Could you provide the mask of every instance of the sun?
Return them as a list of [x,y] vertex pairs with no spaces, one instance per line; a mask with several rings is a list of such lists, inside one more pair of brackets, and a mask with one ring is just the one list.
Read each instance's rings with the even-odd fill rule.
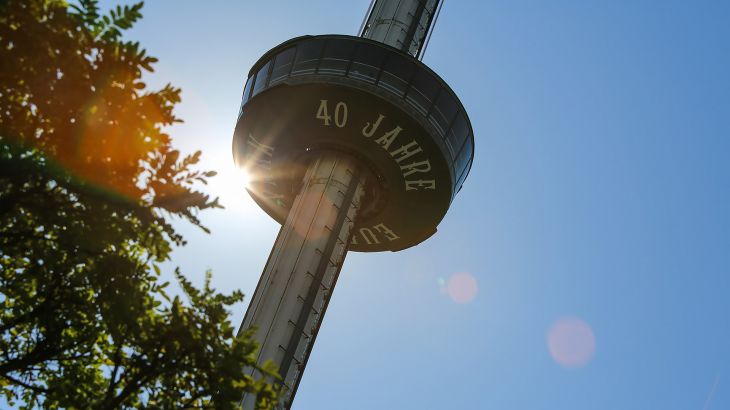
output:
[[244,189],[248,189],[251,181],[250,174],[245,170],[241,168],[236,167],[237,172],[236,172],[239,182],[240,185],[244,187]]
[[253,201],[247,191],[251,181],[250,174],[243,169],[232,164],[224,167],[219,168],[216,176],[211,178],[209,187],[212,195],[219,197],[221,202],[227,209],[234,210],[242,210],[249,211],[254,208]]

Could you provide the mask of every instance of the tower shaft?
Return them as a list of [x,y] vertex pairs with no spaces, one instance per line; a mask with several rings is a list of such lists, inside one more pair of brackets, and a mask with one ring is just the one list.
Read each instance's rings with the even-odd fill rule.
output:
[[[241,329],[257,328],[254,338],[261,346],[256,360],[259,367],[269,360],[278,366],[284,387],[280,403],[285,409],[290,407],[346,255],[350,237],[364,192],[364,182],[356,160],[346,155],[325,152],[311,162],[303,180],[301,189],[279,233],[245,316]],[[255,395],[244,395],[242,406],[244,410],[254,410]],[[254,375],[256,369],[247,369],[248,374]]]
[[375,0],[363,28],[361,36],[370,39],[381,42],[396,48],[416,58],[420,56],[426,44],[429,30],[435,18],[440,0]]

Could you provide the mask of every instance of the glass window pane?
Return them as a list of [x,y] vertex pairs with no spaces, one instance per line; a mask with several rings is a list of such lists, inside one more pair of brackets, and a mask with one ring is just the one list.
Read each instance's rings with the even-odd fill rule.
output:
[[252,96],[257,95],[260,91],[264,89],[267,80],[269,75],[269,69],[271,65],[271,60],[259,69],[256,75],[255,83],[253,87]]
[[377,67],[364,63],[357,62],[353,62],[348,75],[350,77],[365,81],[372,84],[375,83],[379,70]]
[[457,192],[460,190],[469,172],[470,164],[471,166],[471,162],[470,160],[468,165],[464,167],[464,168],[457,182],[456,186]]
[[456,159],[456,154],[457,154],[460,147],[460,146],[456,141],[453,131],[450,131],[445,139],[446,145],[448,149],[451,159],[454,160]]
[[403,57],[391,53],[386,60],[384,66],[378,85],[379,86],[392,92],[399,96],[404,96],[407,89],[408,83],[415,67],[414,64],[408,61]]
[[374,83],[377,77],[385,57],[385,51],[380,47],[368,44],[360,44],[355,53],[352,64],[348,73],[348,76],[372,83]]
[[407,82],[404,80],[389,73],[384,71],[381,75],[378,86],[392,92],[400,97],[403,97],[407,89]]
[[314,73],[319,60],[324,42],[325,41],[317,39],[315,40],[309,40],[302,43],[297,47],[296,60],[292,71],[292,75],[310,74]]
[[327,42],[321,63],[319,67],[318,73],[323,74],[336,74],[343,75],[346,71],[350,61],[350,59],[354,50],[354,44],[350,41],[331,39],[327,41]]
[[409,61],[405,57],[395,54],[390,53],[388,58],[384,65],[384,70],[403,80],[409,81],[414,71],[415,65]]
[[458,146],[462,144],[460,143],[465,140],[469,131],[468,127],[468,123],[463,111],[457,115],[457,116],[452,125],[452,130],[454,134],[459,142]]
[[452,126],[448,134],[446,141],[449,148],[452,154],[452,158],[458,151],[462,146],[467,136],[468,130],[466,118],[463,113],[459,113],[454,121]]
[[242,104],[245,104],[248,100],[250,96],[250,90],[254,81],[254,76],[250,77],[249,77],[245,85],[245,87],[243,93]]
[[461,148],[460,146],[460,152],[456,155],[458,155],[455,162],[455,166],[457,174],[458,174],[468,161],[471,160],[473,147],[470,140],[469,136]]
[[453,98],[447,90],[443,89],[439,95],[437,100],[431,111],[429,119],[434,124],[441,135],[445,135],[457,111],[457,105]]
[[406,98],[414,107],[425,115],[428,111],[433,102],[440,87],[440,85],[432,75],[424,70],[419,70],[416,74],[412,82]]
[[271,85],[288,77],[292,65],[295,52],[295,48],[293,47],[280,52],[276,57],[273,70],[272,71],[270,83]]

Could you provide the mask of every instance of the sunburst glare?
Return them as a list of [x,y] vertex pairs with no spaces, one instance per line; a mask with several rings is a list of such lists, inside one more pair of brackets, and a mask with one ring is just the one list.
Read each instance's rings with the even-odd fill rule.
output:
[[210,182],[210,189],[212,194],[219,197],[223,205],[229,210],[248,211],[254,208],[254,203],[250,196],[246,191],[250,183],[250,176],[247,171],[232,164],[223,166],[218,169],[218,173]]

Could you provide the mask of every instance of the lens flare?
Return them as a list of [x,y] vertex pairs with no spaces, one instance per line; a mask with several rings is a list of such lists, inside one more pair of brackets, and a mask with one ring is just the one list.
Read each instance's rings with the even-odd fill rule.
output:
[[232,211],[241,211],[248,212],[255,209],[253,202],[246,190],[251,182],[249,174],[243,169],[233,166],[222,166],[219,164],[210,165],[210,169],[218,165],[217,175],[210,179],[208,192],[214,196],[219,198],[227,210]]
[[251,180],[251,176],[250,175],[246,170],[239,168],[237,168],[238,172],[236,173],[239,181],[241,181],[239,183],[243,188],[248,189],[250,185]]
[[461,304],[466,304],[471,302],[476,296],[478,292],[478,286],[476,278],[467,272],[462,272],[451,275],[446,283],[445,288],[446,294],[455,302]]
[[577,368],[585,366],[591,361],[594,356],[596,347],[596,341],[592,328],[584,321],[575,317],[568,317],[557,320],[550,328],[547,335],[547,343],[550,354],[555,361],[560,365],[566,368]]

